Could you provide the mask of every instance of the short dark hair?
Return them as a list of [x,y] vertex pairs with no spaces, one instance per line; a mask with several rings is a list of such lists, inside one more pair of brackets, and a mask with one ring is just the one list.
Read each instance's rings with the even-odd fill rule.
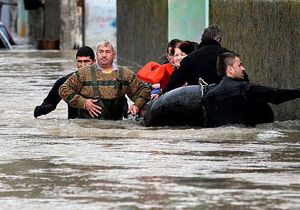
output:
[[180,50],[188,55],[189,54],[195,50],[197,48],[194,42],[188,41],[185,41],[181,42],[177,43],[177,44],[173,49],[172,47],[171,53],[174,54],[175,50],[175,48],[179,48]]
[[177,39],[172,39],[172,40],[168,42],[167,49],[167,53],[169,53],[168,49],[169,49],[170,46],[172,49],[176,47],[175,46],[179,43],[182,42],[181,40]]
[[88,57],[88,56],[93,60],[95,59],[95,55],[93,50],[89,47],[87,46],[82,46],[84,47],[80,47],[77,51],[76,56],[76,60],[78,56],[82,57],[80,56]]
[[204,41],[211,40],[215,40],[220,42],[223,38],[224,37],[224,33],[218,25],[213,24],[213,25],[208,26],[204,31],[202,35],[202,36],[201,40]]
[[217,72],[219,76],[224,76],[226,75],[226,71],[227,67],[228,66],[233,64],[234,60],[236,57],[240,57],[239,54],[232,52],[225,52],[218,56],[217,60],[216,69],[217,67]]

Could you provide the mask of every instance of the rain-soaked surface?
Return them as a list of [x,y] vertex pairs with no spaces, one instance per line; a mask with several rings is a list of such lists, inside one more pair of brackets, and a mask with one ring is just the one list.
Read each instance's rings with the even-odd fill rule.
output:
[[146,128],[141,126],[139,122],[132,119],[117,122],[86,120],[67,120],[67,105],[62,101],[54,112],[36,119],[32,116],[34,107],[41,103],[55,81],[75,69],[75,51],[68,52],[24,50],[0,51],[0,210],[13,209],[73,209],[212,209],[300,209],[300,121],[296,120],[260,125],[255,128],[226,127],[210,129],[179,127],[181,128]]

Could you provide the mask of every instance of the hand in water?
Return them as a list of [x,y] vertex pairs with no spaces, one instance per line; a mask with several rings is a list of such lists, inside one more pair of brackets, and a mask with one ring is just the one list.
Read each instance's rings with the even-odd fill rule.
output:
[[98,101],[94,99],[87,99],[85,103],[84,107],[89,113],[93,118],[96,117],[101,114],[102,109],[103,108],[95,104]]
[[159,94],[151,94],[150,100],[153,101],[151,100],[156,100],[161,96]]
[[139,113],[139,108],[135,105],[131,105],[128,110],[128,113],[132,115],[133,116],[137,115],[138,111]]

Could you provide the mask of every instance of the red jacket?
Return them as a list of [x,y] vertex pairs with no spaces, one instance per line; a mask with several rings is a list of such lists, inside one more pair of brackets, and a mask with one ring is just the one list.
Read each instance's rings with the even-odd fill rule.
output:
[[152,84],[160,83],[160,86],[163,91],[166,86],[168,81],[174,70],[173,69],[172,65],[169,63],[161,65],[155,62],[150,62],[148,63],[138,71],[137,76],[139,79],[145,82]]

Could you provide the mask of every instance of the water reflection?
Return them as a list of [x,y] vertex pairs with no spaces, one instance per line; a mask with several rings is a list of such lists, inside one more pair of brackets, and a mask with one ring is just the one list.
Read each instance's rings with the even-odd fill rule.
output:
[[56,111],[37,119],[33,118],[33,110],[36,105],[40,104],[56,79],[74,70],[74,52],[21,50],[8,52],[0,52],[0,179],[0,209],[7,209],[156,209],[300,209],[299,193],[300,187],[300,148],[299,144],[300,124],[299,120],[260,125],[256,128],[227,127],[203,129],[183,127],[173,128],[145,128],[132,118],[122,121],[67,120],[67,105],[61,102]]

